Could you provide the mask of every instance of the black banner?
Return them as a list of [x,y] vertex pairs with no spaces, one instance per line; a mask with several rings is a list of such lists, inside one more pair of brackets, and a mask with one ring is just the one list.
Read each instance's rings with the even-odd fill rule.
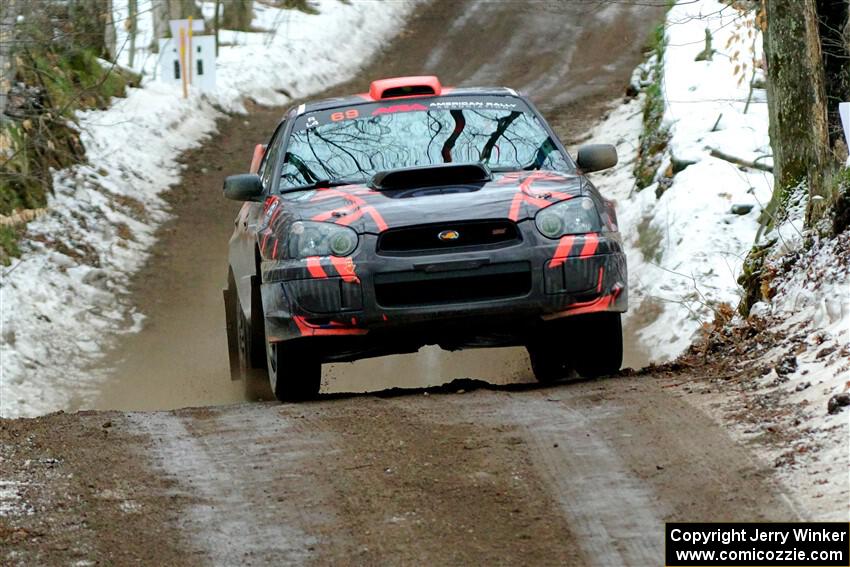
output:
[[667,523],[665,533],[665,566],[670,567],[693,567],[712,566],[745,567],[850,567],[850,524],[837,522],[804,523]]

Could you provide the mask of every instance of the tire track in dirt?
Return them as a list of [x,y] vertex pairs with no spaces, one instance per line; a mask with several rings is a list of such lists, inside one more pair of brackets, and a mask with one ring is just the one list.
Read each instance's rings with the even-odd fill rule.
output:
[[357,404],[338,404],[322,407],[321,421],[339,436],[342,450],[323,460],[330,484],[339,496],[336,505],[344,525],[361,527],[355,533],[359,545],[358,562],[381,565],[506,565],[522,563],[530,565],[578,565],[586,563],[568,525],[548,496],[546,485],[533,466],[526,446],[513,427],[500,424],[483,425],[469,415],[458,414],[456,419],[445,419],[442,396],[388,399],[360,398]]
[[[303,404],[254,403],[156,413],[57,415],[9,423],[0,433],[19,437],[28,430],[38,443],[21,443],[10,462],[0,462],[4,478],[19,479],[30,463],[46,455],[78,455],[61,474],[44,476],[25,493],[25,504],[46,502],[71,488],[73,496],[56,515],[17,516],[7,530],[0,521],[0,540],[22,565],[30,558],[133,557],[143,564],[155,564],[161,550],[181,564],[452,565],[661,565],[663,521],[791,520],[800,517],[775,480],[771,468],[756,461],[718,425],[666,387],[668,379],[647,375],[539,386],[497,387],[466,381],[456,393],[419,392],[400,395],[329,397]],[[33,532],[54,516],[66,524],[90,526],[81,532],[59,532],[44,540],[16,539],[16,534]],[[99,545],[68,546],[68,538],[82,532],[86,541],[121,542],[129,525],[145,527],[120,553]],[[92,458],[101,450],[106,458]]]
[[742,517],[752,521],[788,521],[804,519],[773,477],[772,470],[754,460],[745,448],[735,443],[727,432],[687,402],[664,391],[664,382],[653,376],[588,381],[501,398],[503,406],[489,418],[522,426],[538,470],[543,470],[555,497],[585,553],[598,565],[646,565],[663,563],[664,521],[733,521]]
[[514,564],[518,561],[536,565],[585,563],[556,505],[547,496],[546,484],[536,473],[526,447],[513,426],[481,425],[472,420],[446,422],[442,417],[441,400],[435,395],[435,401],[359,398],[357,405],[341,401],[281,407],[269,403],[215,409],[129,415],[129,425],[152,438],[145,452],[153,456],[164,477],[174,482],[187,505],[176,528],[203,559],[217,565],[258,564],[361,564],[384,565]]
[[[331,498],[314,481],[315,476],[304,456],[322,452],[328,442],[297,419],[286,420],[276,419],[273,412],[262,412],[259,420],[248,407],[226,412],[198,410],[194,412],[130,414],[129,420],[134,427],[150,436],[151,442],[147,450],[164,476],[173,480],[179,486],[177,493],[192,497],[191,504],[185,507],[177,527],[197,553],[205,555],[205,563],[226,566],[257,562],[261,564],[303,564],[315,554],[317,540],[314,534],[333,508]],[[263,468],[272,462],[273,468]]]
[[596,419],[617,419],[617,409],[609,406],[595,411],[596,417],[590,418],[582,412],[532,396],[512,399],[504,418],[526,428],[530,443],[541,470],[545,471],[564,514],[587,556],[594,558],[594,564],[601,567],[618,567],[624,565],[654,565],[663,554],[663,516],[657,509],[651,493],[627,468],[615,451],[600,438],[594,427]]

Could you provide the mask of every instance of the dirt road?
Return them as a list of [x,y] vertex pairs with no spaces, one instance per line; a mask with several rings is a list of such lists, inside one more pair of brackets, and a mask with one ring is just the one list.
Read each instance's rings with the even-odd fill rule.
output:
[[0,435],[17,442],[7,447],[0,463],[0,477],[17,481],[18,506],[27,506],[33,513],[0,517],[1,560],[12,564],[61,563],[77,558],[104,563],[256,565],[289,564],[346,565],[661,565],[663,521],[741,519],[787,521],[799,517],[771,481],[771,470],[760,466],[719,428],[655,377],[635,376],[541,388],[528,386],[488,390],[473,382],[456,385],[457,391],[332,398],[301,405],[279,405],[271,402],[169,412],[119,414],[115,412],[64,415],[2,423]]
[[[441,389],[386,392],[378,396],[331,394],[316,402],[290,406],[267,402],[156,412],[93,411],[0,422],[0,564],[285,564],[432,565],[485,564],[572,565],[660,565],[664,520],[792,520],[799,516],[766,469],[719,427],[679,395],[663,376],[635,375],[542,388],[532,384],[524,351],[504,349],[448,355],[437,351],[325,368],[325,392],[377,391],[393,386],[419,389],[457,378],[478,378],[500,387],[469,380]],[[283,110],[258,108],[223,122],[219,135],[185,157],[186,175],[171,195],[176,220],[164,226],[150,262],[132,284],[139,310],[148,316],[143,332],[125,339],[105,362],[112,374],[94,407],[104,410],[159,410],[243,401],[243,386],[228,379],[220,290],[225,274],[225,248],[236,206],[220,198],[221,176],[245,169],[254,143],[266,139]],[[371,77],[436,72],[449,84],[506,84],[528,91],[567,141],[574,140],[620,95],[658,12],[646,7],[588,1],[541,3],[468,1],[427,4],[357,81],[326,93],[362,91]]]

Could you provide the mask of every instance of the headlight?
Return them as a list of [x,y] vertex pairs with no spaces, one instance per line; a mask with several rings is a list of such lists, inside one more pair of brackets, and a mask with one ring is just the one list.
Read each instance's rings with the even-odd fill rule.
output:
[[298,221],[291,225],[287,241],[287,256],[291,259],[299,259],[314,256],[348,256],[356,249],[358,242],[358,235],[353,229],[335,224],[322,222]]
[[536,228],[547,238],[556,239],[569,234],[579,234],[600,231],[600,219],[592,200],[585,197],[580,197],[558,203],[545,208],[538,212],[535,218]]

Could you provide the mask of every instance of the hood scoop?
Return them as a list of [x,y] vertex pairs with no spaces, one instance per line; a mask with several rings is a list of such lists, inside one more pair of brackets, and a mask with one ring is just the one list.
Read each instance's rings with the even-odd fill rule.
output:
[[448,164],[433,166],[421,166],[378,172],[372,178],[369,184],[373,190],[384,191],[432,187],[437,187],[455,184],[482,184],[492,180],[492,175],[489,169],[484,164]]

